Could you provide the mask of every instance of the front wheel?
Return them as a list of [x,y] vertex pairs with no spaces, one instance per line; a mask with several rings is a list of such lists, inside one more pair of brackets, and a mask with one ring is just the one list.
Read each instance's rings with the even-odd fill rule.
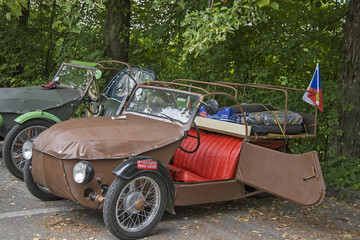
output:
[[4,141],[3,150],[3,158],[7,168],[11,174],[18,178],[23,179],[23,169],[25,164],[25,160],[22,154],[22,145],[27,141],[32,141],[43,131],[47,129],[55,123],[42,119],[33,119],[21,124],[16,124],[9,132],[6,136]]
[[49,189],[38,184],[34,181],[31,170],[32,160],[31,162],[31,158],[28,162],[27,160],[24,167],[24,181],[26,186],[31,193],[36,197],[44,201],[49,201],[58,200],[62,198],[53,195]]
[[106,195],[103,211],[104,222],[106,226],[113,235],[122,239],[134,239],[143,237],[149,233],[159,222],[165,210],[167,196],[166,187],[162,179],[153,173],[147,172],[149,173],[143,173],[128,180],[118,177],[111,185]]

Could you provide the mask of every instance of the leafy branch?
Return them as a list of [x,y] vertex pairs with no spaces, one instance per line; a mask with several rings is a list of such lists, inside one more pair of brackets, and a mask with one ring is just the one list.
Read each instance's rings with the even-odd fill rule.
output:
[[278,3],[267,0],[234,0],[233,4],[229,7],[219,2],[213,4],[213,7],[200,11],[194,11],[186,15],[182,23],[182,27],[186,27],[183,37],[185,38],[184,47],[183,49],[185,52],[183,57],[185,58],[187,54],[195,52],[195,56],[202,54],[219,42],[226,41],[227,34],[232,34],[242,26],[250,26],[262,21],[266,21],[266,14],[260,8],[269,6],[275,9],[279,9]]

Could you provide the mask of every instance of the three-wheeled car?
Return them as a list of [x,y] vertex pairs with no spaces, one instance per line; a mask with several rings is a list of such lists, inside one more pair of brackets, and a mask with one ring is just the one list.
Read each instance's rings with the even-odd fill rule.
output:
[[[120,115],[80,119],[73,119],[56,124],[40,134],[33,144],[33,148],[23,152],[28,160],[24,172],[26,186],[33,195],[43,200],[51,200],[62,198],[77,202],[86,207],[103,211],[104,222],[110,232],[118,238],[130,239],[144,237],[157,225],[165,210],[175,215],[175,206],[184,206],[233,200],[255,195],[264,191],[306,206],[314,206],[321,203],[325,194],[325,186],[316,151],[299,154],[290,154],[282,152],[287,139],[316,137],[316,115],[303,114],[287,111],[288,88],[251,84],[207,83],[191,80],[175,80],[171,82],[152,81],[135,87]],[[285,95],[285,108],[281,110],[268,105],[240,104],[237,94],[237,88],[243,88],[243,103],[248,89],[260,89],[264,91],[278,91]],[[301,130],[296,133],[288,133],[287,127],[301,124]],[[236,105],[219,109],[219,102],[230,103],[224,99],[230,100]],[[270,132],[274,124],[281,133]]]
[[[152,71],[138,67],[127,63],[116,61],[101,61],[96,63],[79,61],[71,61],[68,63],[63,63],[50,83],[40,86],[9,88],[0,88],[0,141],[4,140],[2,151],[5,163],[9,171],[15,176],[22,179],[23,175],[24,159],[22,155],[22,147],[25,142],[31,143],[37,136],[41,132],[56,123],[69,119],[81,103],[84,103],[90,113],[96,115],[112,115],[119,111],[124,104],[124,96],[129,94],[137,82],[142,83],[146,81],[155,80],[155,75]],[[105,78],[114,76],[101,95],[99,91],[99,82],[104,75]],[[111,111],[103,108],[103,101],[108,105],[112,104]]]

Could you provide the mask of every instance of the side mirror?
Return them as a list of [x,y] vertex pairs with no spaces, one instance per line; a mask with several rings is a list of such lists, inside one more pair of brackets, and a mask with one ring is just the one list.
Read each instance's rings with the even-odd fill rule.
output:
[[96,70],[95,73],[95,77],[96,79],[100,79],[102,76],[102,71],[100,70]]
[[214,115],[218,112],[219,108],[219,103],[214,99],[209,99],[205,104],[205,109],[208,114],[213,115]]

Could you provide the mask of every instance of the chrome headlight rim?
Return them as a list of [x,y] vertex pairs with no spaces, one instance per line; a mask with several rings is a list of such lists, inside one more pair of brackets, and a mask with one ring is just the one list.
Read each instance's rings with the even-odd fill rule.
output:
[[94,173],[94,169],[90,162],[86,161],[80,161],[74,165],[73,172],[73,179],[76,183],[80,184],[84,184],[89,182],[93,179]]
[[32,141],[28,140],[24,143],[23,142],[22,149],[22,155],[25,160],[30,160],[32,158],[33,150],[33,145]]

